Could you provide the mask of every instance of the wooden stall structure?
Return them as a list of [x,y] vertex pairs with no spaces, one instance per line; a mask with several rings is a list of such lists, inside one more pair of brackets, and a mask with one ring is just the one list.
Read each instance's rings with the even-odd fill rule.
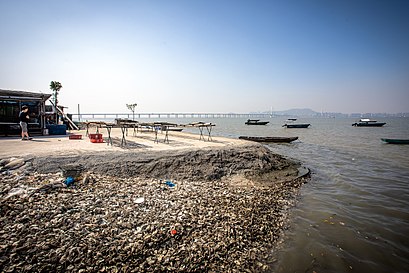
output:
[[19,115],[22,106],[26,105],[29,109],[30,120],[28,124],[29,132],[31,134],[43,134],[46,127],[45,110],[45,103],[51,96],[51,94],[39,93],[24,91],[6,90],[0,89],[0,135],[8,136],[9,135],[20,135],[21,129],[19,125]]
[[217,125],[212,123],[198,122],[194,122],[187,125],[189,127],[194,127],[199,129],[200,135],[200,140],[206,141],[204,134],[205,134],[204,129],[206,129],[207,133],[207,141],[213,141],[211,134],[212,130],[213,127]]
[[116,120],[115,123],[110,123],[99,121],[83,122],[86,127],[86,136],[90,136],[90,130],[95,127],[96,129],[95,133],[99,134],[101,129],[106,128],[108,136],[106,140],[107,145],[113,145],[111,134],[113,128],[120,128],[122,135],[120,147],[127,145],[126,137],[128,136],[128,129],[133,129],[133,136],[136,137],[138,132],[154,132],[154,142],[157,143],[162,142],[158,134],[159,131],[164,134],[163,143],[169,143],[169,131],[180,131],[184,128],[179,128],[180,125],[174,123],[164,122],[145,122],[141,123],[137,121],[125,120]]

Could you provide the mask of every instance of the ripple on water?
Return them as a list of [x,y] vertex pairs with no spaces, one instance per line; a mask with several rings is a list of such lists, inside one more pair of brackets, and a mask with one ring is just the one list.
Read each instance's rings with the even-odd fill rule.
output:
[[[275,272],[350,272],[406,272],[409,267],[409,224],[409,185],[408,181],[409,173],[407,146],[398,148],[382,144],[379,139],[369,140],[365,143],[353,143],[349,145],[342,142],[332,146],[330,141],[315,140],[302,142],[292,146],[284,146],[270,145],[273,151],[301,160],[312,169],[312,179],[303,189],[296,209],[292,211],[294,221],[290,231],[286,234],[287,244],[278,255],[278,260]],[[377,133],[374,129],[372,133]]]

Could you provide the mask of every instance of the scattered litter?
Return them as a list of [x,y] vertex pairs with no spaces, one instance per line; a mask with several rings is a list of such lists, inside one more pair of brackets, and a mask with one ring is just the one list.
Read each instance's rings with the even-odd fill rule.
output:
[[62,166],[58,167],[62,170],[62,173],[64,177],[68,177],[70,176],[74,178],[79,177],[84,168],[82,165],[78,164],[68,164],[68,165],[61,167]]
[[69,134],[69,139],[72,140],[81,140],[82,139],[82,135],[78,134],[71,134],[70,136]]
[[169,180],[165,181],[165,184],[170,187],[173,188],[171,187],[175,187],[176,184],[175,184]]
[[70,176],[66,178],[64,183],[68,186],[74,182],[76,180],[72,177]]
[[144,203],[145,200],[144,197],[139,197],[137,198],[136,199],[135,197],[134,202],[138,204]]
[[95,143],[103,143],[103,139],[102,134],[98,134],[98,133],[96,134],[89,134],[89,136],[90,142]]
[[[267,264],[275,259],[270,250],[280,242],[280,235],[286,228],[287,210],[295,204],[294,195],[299,184],[280,185],[280,190],[255,187],[234,187],[230,182],[219,179],[207,183],[207,167],[203,166],[203,171],[196,174],[190,169],[185,170],[156,168],[151,172],[146,172],[151,178],[135,176],[131,164],[126,164],[127,168],[118,167],[123,163],[114,156],[117,167],[105,166],[98,161],[92,161],[87,157],[83,167],[99,164],[98,173],[87,173],[86,168],[77,174],[75,166],[68,168],[68,162],[84,162],[69,154],[59,154],[57,158],[26,159],[27,163],[20,169],[6,171],[11,175],[1,174],[0,179],[2,224],[4,241],[0,247],[7,255],[0,258],[4,271],[37,271],[42,269],[50,271],[114,271],[119,268],[142,272],[169,271],[214,271],[269,272]],[[29,193],[25,199],[20,194],[4,201],[8,193],[17,194]],[[65,182],[69,176],[76,180],[67,188]],[[23,181],[26,186],[39,189],[17,189]],[[223,161],[227,161],[230,153],[222,151]],[[56,170],[58,164],[66,167],[63,172]],[[202,160],[200,155],[192,163],[201,164]],[[241,162],[236,153],[232,153],[232,157]],[[35,262],[27,263],[27,254]],[[139,254],[132,256],[132,261],[128,260],[130,253]],[[154,177],[162,178],[160,185]],[[89,264],[95,257],[99,262]],[[146,171],[152,167],[146,162]],[[32,168],[26,165],[32,161]],[[46,242],[45,246],[36,242]],[[334,222],[338,223],[340,219],[335,218]],[[190,152],[186,159],[192,158]],[[71,189],[79,183],[80,187]],[[207,154],[202,161],[208,160]],[[150,256],[150,262],[145,261]]]

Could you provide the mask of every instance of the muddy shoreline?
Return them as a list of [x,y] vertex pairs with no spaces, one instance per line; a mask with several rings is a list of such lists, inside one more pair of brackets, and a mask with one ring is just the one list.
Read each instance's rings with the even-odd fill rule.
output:
[[[288,211],[295,203],[299,189],[306,179],[306,172],[299,173],[299,164],[273,153],[261,145],[242,145],[216,148],[164,151],[147,151],[101,152],[90,155],[81,154],[38,156],[25,158],[25,164],[14,170],[2,170],[1,175],[1,222],[0,271],[13,272],[29,271],[84,272],[263,272],[269,271],[274,263],[274,249],[278,246],[282,233],[287,227]],[[64,186],[60,167],[79,163],[84,168],[80,178],[70,187]],[[171,181],[173,186],[166,185],[164,181]]]

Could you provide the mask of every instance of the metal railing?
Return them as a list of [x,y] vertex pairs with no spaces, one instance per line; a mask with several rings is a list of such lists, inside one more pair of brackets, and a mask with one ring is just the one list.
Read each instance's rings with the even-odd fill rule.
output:
[[233,113],[134,113],[136,114],[128,113],[88,113],[86,114],[72,114],[72,119],[78,121],[95,120],[118,119],[131,119],[134,117],[135,119],[146,118],[267,118],[271,117],[271,114],[261,113],[260,114],[256,113],[241,114]]

